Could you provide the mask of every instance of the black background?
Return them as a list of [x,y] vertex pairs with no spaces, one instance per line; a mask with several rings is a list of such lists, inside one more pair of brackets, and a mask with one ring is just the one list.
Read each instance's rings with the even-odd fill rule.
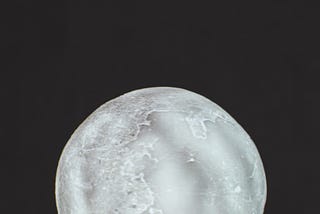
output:
[[185,88],[204,95],[221,106],[235,118],[253,138],[264,162],[268,185],[268,197],[265,214],[282,213],[318,213],[319,183],[320,177],[318,163],[316,112],[319,108],[319,95],[317,74],[320,70],[319,8],[304,1],[233,1],[133,1],[85,1],[81,0],[49,1],[9,1],[9,13],[4,17],[2,48],[6,54],[1,60],[3,66],[1,90],[3,114],[1,128],[1,151],[4,165],[1,176],[5,199],[1,209],[5,213],[56,213],[54,194],[54,179],[59,156],[70,135],[89,114],[106,101],[134,89],[153,86],[172,86]]

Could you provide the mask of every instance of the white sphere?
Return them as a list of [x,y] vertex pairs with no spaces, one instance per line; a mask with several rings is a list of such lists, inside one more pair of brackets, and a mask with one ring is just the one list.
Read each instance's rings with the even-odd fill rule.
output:
[[165,87],[157,87],[138,90],[126,94],[107,102],[90,115],[77,129],[71,137],[64,149],[59,162],[56,178],[56,199],[59,214],[263,214],[266,197],[266,180],[262,162],[253,141],[237,122],[219,106],[202,96],[184,89]]

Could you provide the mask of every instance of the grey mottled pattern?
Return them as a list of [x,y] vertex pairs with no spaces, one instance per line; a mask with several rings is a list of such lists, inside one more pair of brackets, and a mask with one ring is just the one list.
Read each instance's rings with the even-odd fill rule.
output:
[[266,198],[266,181],[263,166],[258,152],[254,144],[248,135],[237,122],[220,107],[201,95],[180,88],[159,87],[137,90],[126,94],[107,102],[90,115],[77,129],[71,137],[63,151],[58,166],[56,180],[56,199],[59,214],[262,214]]

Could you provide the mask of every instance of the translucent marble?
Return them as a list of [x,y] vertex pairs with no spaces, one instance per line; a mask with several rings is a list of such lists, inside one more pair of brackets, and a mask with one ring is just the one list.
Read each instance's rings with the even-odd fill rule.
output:
[[116,98],[104,104],[91,114],[75,131],[62,152],[58,166],[56,178],[56,201],[59,214],[263,214],[266,198],[266,180],[262,162],[258,152],[253,142],[241,126],[227,113],[220,107],[203,96],[183,89],[166,87],[156,87],[133,91]]

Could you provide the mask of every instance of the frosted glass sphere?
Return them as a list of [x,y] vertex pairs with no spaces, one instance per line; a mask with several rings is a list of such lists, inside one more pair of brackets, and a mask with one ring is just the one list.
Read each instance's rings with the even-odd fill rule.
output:
[[227,113],[220,107],[203,96],[183,89],[166,87],[156,87],[133,91],[116,98],[104,104],[91,114],[74,132],[64,149],[59,161],[56,178],[56,201],[59,214],[263,214],[266,198],[266,180],[262,162],[258,152],[253,142],[241,126]]

